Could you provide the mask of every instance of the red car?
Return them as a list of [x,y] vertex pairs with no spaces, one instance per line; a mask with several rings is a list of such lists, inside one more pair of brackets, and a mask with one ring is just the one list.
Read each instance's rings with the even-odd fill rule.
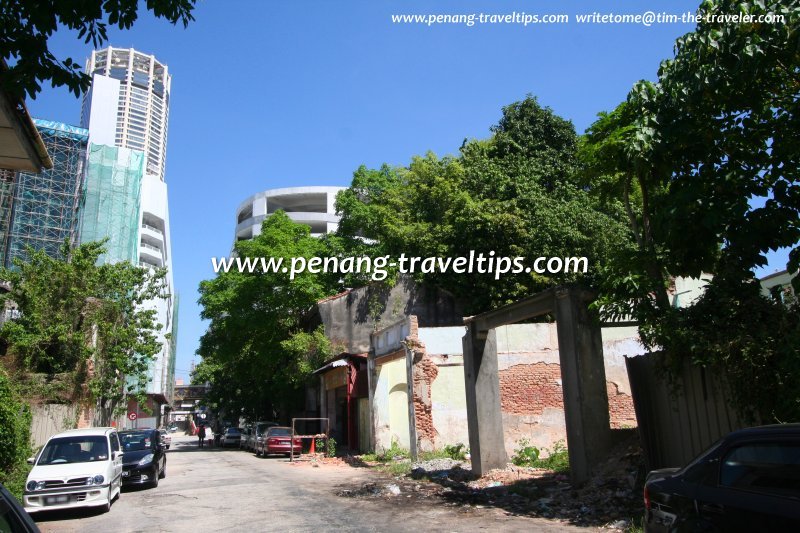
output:
[[292,451],[296,454],[302,453],[302,439],[295,436],[293,445],[290,445],[292,430],[288,427],[282,427],[276,426],[268,429],[264,437],[259,444],[260,449],[255,450],[264,456],[271,454],[283,454],[288,456]]

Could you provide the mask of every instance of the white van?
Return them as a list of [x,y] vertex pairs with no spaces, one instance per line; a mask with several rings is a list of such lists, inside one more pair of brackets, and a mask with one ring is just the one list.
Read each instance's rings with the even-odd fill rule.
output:
[[121,490],[122,456],[118,435],[114,428],[87,428],[60,433],[50,438],[37,456],[27,461],[34,465],[27,479],[24,495],[24,508],[29,513],[47,510],[55,510],[82,507],[100,507],[108,511],[114,498],[118,496]]

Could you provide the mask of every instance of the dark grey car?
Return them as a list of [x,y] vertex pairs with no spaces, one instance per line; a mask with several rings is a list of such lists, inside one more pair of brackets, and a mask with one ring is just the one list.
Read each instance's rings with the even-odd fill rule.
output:
[[661,469],[650,473],[645,484],[644,495],[646,511],[644,528],[649,532],[716,531],[722,532],[741,531],[800,531],[800,423],[749,428],[732,433],[722,439],[684,468]]

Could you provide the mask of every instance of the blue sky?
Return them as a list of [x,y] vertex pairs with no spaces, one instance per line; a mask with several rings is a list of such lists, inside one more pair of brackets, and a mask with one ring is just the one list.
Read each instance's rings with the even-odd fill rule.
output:
[[[130,31],[110,30],[110,44],[153,54],[168,66],[173,75],[166,171],[169,186],[174,278],[180,299],[177,375],[186,378],[205,325],[199,318],[197,287],[201,280],[213,277],[210,257],[228,255],[233,239],[236,206],[253,193],[270,188],[301,185],[349,185],[353,171],[360,165],[406,164],[412,156],[431,150],[439,154],[455,153],[465,138],[486,138],[502,107],[533,93],[542,103],[573,122],[580,134],[598,113],[619,104],[637,79],[654,79],[661,60],[671,57],[674,39],[694,28],[690,25],[577,25],[574,14],[591,12],[638,13],[648,10],[678,13],[695,10],[700,0],[357,0],[248,0],[200,0],[195,13],[196,21],[184,30],[144,14]],[[467,13],[504,14],[514,12],[571,14],[570,24],[546,26],[490,25],[430,27],[392,24],[390,14]],[[81,103],[65,89],[46,89],[27,105],[35,117],[78,124]],[[65,30],[51,39],[51,52],[84,62],[93,48]],[[786,255],[781,253],[765,272],[785,267]]]

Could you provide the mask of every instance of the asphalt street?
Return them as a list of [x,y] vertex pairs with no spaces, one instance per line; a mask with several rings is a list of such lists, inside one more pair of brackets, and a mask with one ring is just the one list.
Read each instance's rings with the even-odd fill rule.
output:
[[436,501],[409,503],[402,494],[392,498],[363,499],[342,497],[336,494],[342,489],[359,487],[368,482],[385,483],[392,480],[372,470],[341,465],[323,465],[315,469],[308,463],[291,464],[284,458],[260,458],[239,449],[198,448],[196,438],[175,435],[167,457],[167,474],[156,489],[126,489],[107,514],[79,510],[36,515],[35,519],[43,532],[77,532],[82,531],[137,532],[304,531],[369,532],[544,531],[583,531],[587,530],[543,519],[507,516],[500,509],[445,506]]

